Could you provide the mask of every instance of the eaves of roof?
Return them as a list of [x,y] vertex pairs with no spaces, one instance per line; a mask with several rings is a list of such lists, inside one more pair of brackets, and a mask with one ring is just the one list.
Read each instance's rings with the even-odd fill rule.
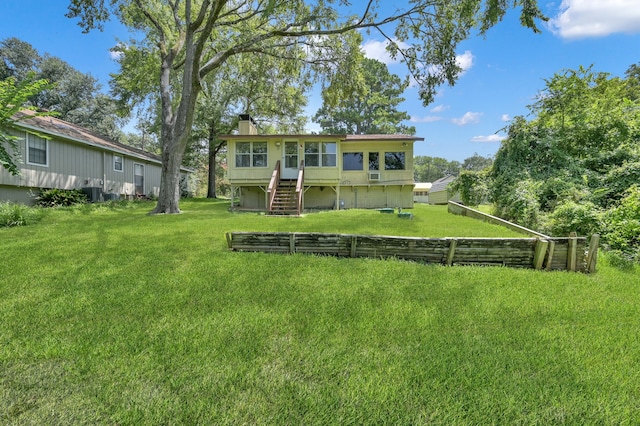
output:
[[338,139],[341,141],[349,142],[360,141],[377,141],[381,142],[388,141],[424,141],[424,138],[409,135],[395,134],[379,134],[357,135],[346,135],[342,134],[338,135],[316,134],[261,134],[251,135],[229,134],[227,135],[219,135],[220,140],[245,140],[253,138],[266,139],[302,139],[302,138],[310,140],[315,139]]
[[[157,155],[107,139],[87,129],[72,123],[61,120],[51,116],[36,116],[34,111],[24,110],[16,115],[17,120],[13,122],[16,127],[53,136],[85,145],[107,150],[108,151],[141,159],[160,164],[162,164],[161,158]],[[193,173],[195,171],[181,166],[181,170]]]

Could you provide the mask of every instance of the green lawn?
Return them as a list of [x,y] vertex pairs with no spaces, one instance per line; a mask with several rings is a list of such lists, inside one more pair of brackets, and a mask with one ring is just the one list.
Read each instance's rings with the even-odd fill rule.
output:
[[38,225],[0,229],[0,424],[472,424],[640,424],[640,279],[637,270],[617,270],[600,260],[598,273],[590,275],[501,268],[429,266],[403,261],[228,252],[224,235],[227,231],[307,231],[439,237],[450,236],[520,236],[500,227],[446,213],[446,206],[416,206],[413,221],[371,211],[322,212],[299,218],[280,218],[248,213],[229,213],[228,203],[198,200],[182,202],[183,215],[148,216],[153,204],[129,204],[114,208],[95,206],[48,212]]

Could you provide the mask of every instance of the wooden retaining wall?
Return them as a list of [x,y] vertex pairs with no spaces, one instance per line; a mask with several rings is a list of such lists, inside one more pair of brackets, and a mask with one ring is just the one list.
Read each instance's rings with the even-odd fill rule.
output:
[[497,265],[510,267],[587,272],[594,272],[597,253],[597,241],[590,244],[592,253],[588,253],[587,240],[583,237],[557,238],[432,238],[315,233],[231,232],[226,234],[229,249],[240,251],[254,251],[274,253],[308,253],[350,257],[398,258],[426,263],[434,263],[448,265]]
[[545,235],[508,221],[501,218],[484,213],[466,206],[453,201],[448,201],[448,212],[452,214],[465,216],[502,226],[523,234],[536,237],[545,238],[550,238]]

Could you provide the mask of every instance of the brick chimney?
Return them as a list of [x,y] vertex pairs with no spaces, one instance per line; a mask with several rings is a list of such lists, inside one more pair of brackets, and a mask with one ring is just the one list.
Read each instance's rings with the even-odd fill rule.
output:
[[255,120],[248,114],[240,114],[239,117],[240,118],[239,125],[239,135],[257,135],[258,132]]

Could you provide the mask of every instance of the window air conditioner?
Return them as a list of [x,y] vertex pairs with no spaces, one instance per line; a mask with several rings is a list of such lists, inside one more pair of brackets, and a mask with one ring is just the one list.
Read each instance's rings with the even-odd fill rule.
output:
[[380,179],[380,172],[378,171],[374,172],[369,172],[369,181],[379,181]]

